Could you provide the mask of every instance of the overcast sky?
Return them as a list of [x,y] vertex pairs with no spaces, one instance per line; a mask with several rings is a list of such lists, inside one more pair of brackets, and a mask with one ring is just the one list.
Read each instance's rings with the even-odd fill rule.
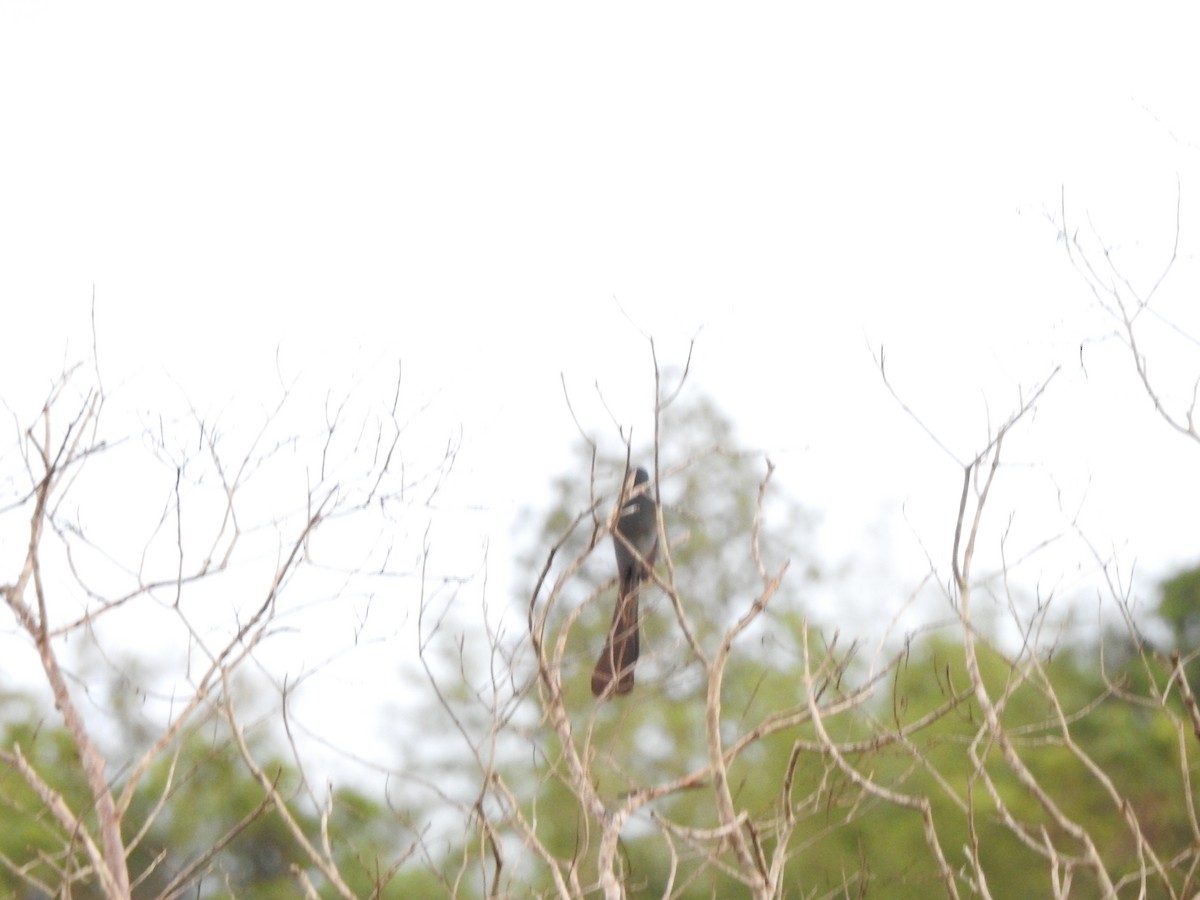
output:
[[[1089,485],[1084,517],[1094,539],[1157,572],[1194,556],[1195,452],[1158,423],[1108,329],[1055,239],[1062,198],[1075,225],[1093,224],[1140,285],[1170,258],[1177,197],[1182,207],[1181,257],[1162,303],[1184,328],[1196,325],[1195,218],[1200,206],[1200,60],[1188,5],[1008,4],[992,13],[965,4],[164,4],[4,3],[0,18],[0,395],[28,413],[66,360],[90,354],[92,291],[105,382],[146,401],[163,384],[206,411],[273,389],[277,353],[287,373],[304,373],[314,402],[361,371],[403,360],[407,401],[464,441],[452,502],[480,510],[463,544],[487,537],[501,566],[512,518],[526,502],[542,502],[577,433],[561,392],[565,378],[584,426],[611,441],[612,424],[593,387],[599,384],[616,418],[648,436],[652,334],[662,360],[679,365],[695,337],[694,379],[734,419],[743,443],[771,453],[784,486],[826,516],[821,542],[831,561],[884,552],[910,578],[926,567],[912,532],[933,543],[946,538],[960,476],[953,461],[908,420],[883,388],[870,351],[884,345],[895,387],[958,457],[968,459],[1028,387],[1062,366],[1037,422],[1014,451],[1036,476],[1008,496],[1003,516],[1031,489],[1030,510],[1053,506],[1052,480],[1074,505]],[[1195,347],[1160,364],[1174,392],[1189,393]],[[1028,533],[1061,528],[1052,511]]]

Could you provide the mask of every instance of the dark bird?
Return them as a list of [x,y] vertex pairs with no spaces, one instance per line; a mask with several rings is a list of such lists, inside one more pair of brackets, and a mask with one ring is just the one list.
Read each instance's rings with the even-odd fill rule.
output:
[[608,694],[625,695],[634,687],[634,668],[639,655],[639,627],[638,596],[640,583],[650,575],[658,547],[658,531],[656,505],[650,490],[648,472],[639,467],[631,478],[627,475],[621,498],[622,505],[613,537],[618,571],[618,597],[612,621],[603,650],[592,674],[591,689],[596,698]]

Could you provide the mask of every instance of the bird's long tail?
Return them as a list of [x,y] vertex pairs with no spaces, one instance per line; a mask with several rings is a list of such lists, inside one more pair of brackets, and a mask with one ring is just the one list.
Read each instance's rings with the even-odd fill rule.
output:
[[634,687],[634,668],[639,655],[638,579],[634,577],[630,583],[621,585],[613,618],[603,650],[592,673],[591,688],[594,696],[601,697],[607,693],[622,695],[629,693]]

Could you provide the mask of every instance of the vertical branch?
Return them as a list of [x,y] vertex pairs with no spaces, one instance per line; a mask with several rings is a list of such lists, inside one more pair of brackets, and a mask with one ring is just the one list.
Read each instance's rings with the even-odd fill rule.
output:
[[776,889],[755,843],[748,841],[745,832],[736,826],[739,816],[735,809],[729,783],[727,759],[721,734],[722,690],[726,666],[735,640],[763,611],[780,586],[788,568],[787,562],[773,577],[767,575],[759,554],[759,537],[765,488],[774,468],[768,464],[768,471],[761,482],[752,533],[752,546],[755,559],[764,582],[763,588],[749,608],[725,634],[708,668],[705,716],[706,742],[710,767],[713,774],[712,787],[719,821],[726,827],[741,871],[741,876],[756,898],[771,897]]
[[[45,591],[41,574],[41,544],[53,493],[72,467],[90,452],[81,448],[82,434],[98,413],[99,395],[90,394],[76,418],[71,422],[56,451],[51,453],[54,438],[51,426],[52,397],[42,411],[43,439],[41,445],[27,432],[31,444],[37,449],[41,471],[35,490],[25,562],[18,582],[5,590],[6,599],[24,629],[34,641],[40,662],[60,714],[76,748],[96,812],[103,862],[96,867],[106,894],[111,898],[129,897],[130,882],[118,811],[105,772],[105,761],[89,732],[75,704],[51,642],[51,631]],[[36,599],[36,614],[25,601],[24,596],[32,580]]]
[[[1000,720],[1000,714],[984,682],[977,656],[975,632],[971,619],[971,572],[982,515],[999,463],[1002,441],[1007,429],[1031,407],[1027,404],[999,433],[989,449],[991,462],[974,510],[960,562],[957,556],[964,523],[973,465],[968,468],[964,481],[955,531],[954,564],[965,659],[969,678],[982,713],[988,734],[1000,751],[1010,770],[1056,824],[1075,839],[1083,848],[1085,858],[1100,884],[1106,898],[1116,897],[1116,890],[1089,832],[1065,814],[1026,765]],[[1047,835],[1046,840],[1051,856],[1055,853]]]

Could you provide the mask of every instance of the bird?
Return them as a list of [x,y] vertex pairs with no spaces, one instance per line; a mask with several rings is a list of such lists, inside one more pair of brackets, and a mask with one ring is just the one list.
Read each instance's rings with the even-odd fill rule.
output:
[[618,597],[604,647],[592,673],[591,686],[593,696],[624,695],[632,691],[634,684],[634,668],[639,655],[639,628],[638,595],[641,582],[650,575],[658,549],[657,507],[649,486],[649,473],[640,466],[631,477],[627,474],[621,497],[622,504],[613,536],[618,573]]

